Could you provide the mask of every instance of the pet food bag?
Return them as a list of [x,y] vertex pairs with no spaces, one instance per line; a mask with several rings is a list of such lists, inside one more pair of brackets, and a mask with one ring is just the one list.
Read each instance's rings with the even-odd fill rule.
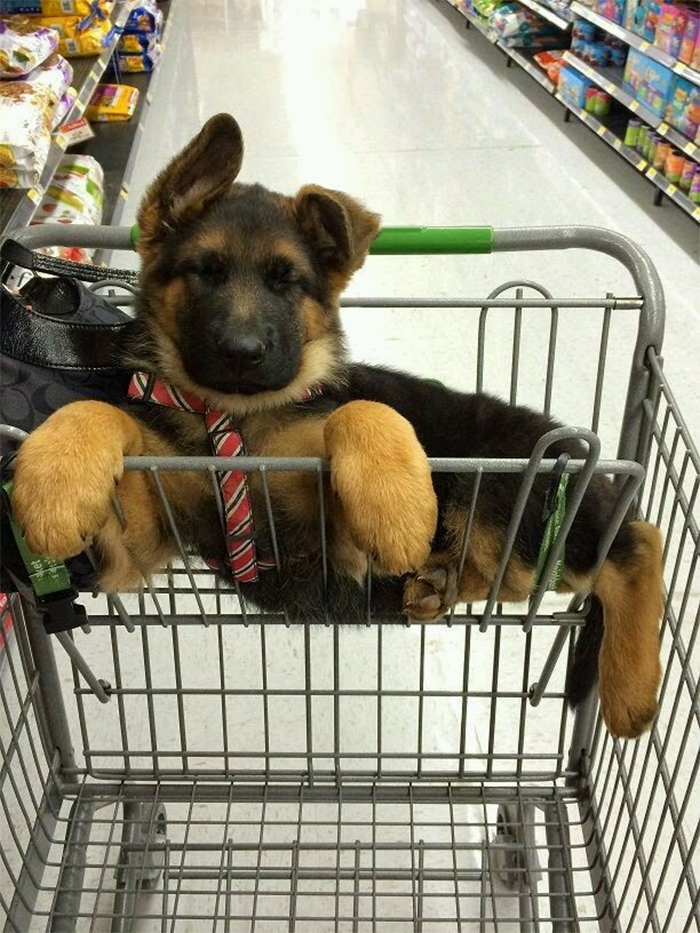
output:
[[63,157],[34,217],[34,223],[73,223],[99,225],[102,218],[104,176],[102,168],[97,160],[90,156],[68,154]]
[[0,78],[22,78],[39,66],[57,50],[59,38],[53,29],[35,23],[27,18],[13,17],[0,21]]
[[0,83],[0,187],[27,188],[38,184],[51,142],[51,129],[56,102],[54,95],[45,88],[35,86],[27,82],[12,81]]
[[86,116],[90,122],[112,122],[125,121],[131,118],[137,106],[139,95],[139,90],[129,85],[101,84],[96,89],[86,110]]
[[48,90],[59,101],[64,95],[70,86],[73,79],[73,67],[64,57],[58,54],[53,54],[27,76],[25,80],[36,87],[42,87]]
[[73,107],[77,98],[77,90],[70,86],[62,96],[55,108],[52,123],[52,130],[55,130],[66,119]]
[[62,17],[38,17],[31,21],[53,30],[57,33],[59,38],[58,51],[67,58],[99,55],[109,42],[110,34],[113,28],[109,16],[100,12],[100,16],[92,16],[85,18],[72,16]]
[[114,0],[2,0],[2,9],[5,14],[18,14],[53,17],[68,16],[86,17],[90,15],[95,15],[98,10],[108,15],[114,4]]
[[131,11],[124,28],[124,34],[131,34],[138,33],[147,34],[158,32],[162,29],[163,17],[163,13],[157,6],[155,0],[141,0]]
[[125,73],[145,73],[153,71],[157,64],[162,54],[162,45],[158,42],[146,52],[141,54],[118,54],[118,64],[121,71]]
[[160,31],[153,33],[138,33],[122,35],[119,40],[117,48],[120,53],[127,54],[139,55],[150,52],[158,43],[160,38]]

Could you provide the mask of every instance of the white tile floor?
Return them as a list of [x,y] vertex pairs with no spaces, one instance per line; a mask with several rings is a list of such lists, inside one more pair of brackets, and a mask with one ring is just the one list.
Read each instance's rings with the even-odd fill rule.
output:
[[[131,222],[146,184],[212,113],[226,109],[239,119],[247,142],[243,177],[289,193],[309,180],[350,191],[382,214],[387,224],[600,225],[628,234],[647,248],[667,287],[668,311],[664,356],[689,422],[698,430],[697,340],[699,327],[698,227],[671,205],[652,207],[652,190],[578,123],[564,124],[559,106],[473,32],[468,34],[429,0],[176,0],[124,221]],[[539,280],[559,297],[630,294],[629,276],[608,257],[579,252],[464,258],[371,259],[352,286],[353,295],[484,296],[506,279]],[[348,310],[344,317],[354,357],[397,365],[466,389],[474,386],[477,312]],[[188,689],[218,684],[221,649],[227,689],[257,689],[262,661],[259,629],[226,629],[219,647],[215,629],[181,628],[179,633]],[[570,423],[589,424],[601,321],[600,312],[561,311],[553,412]],[[99,675],[141,692],[145,676],[141,637],[98,628],[78,642]],[[601,427],[607,454],[614,455],[637,315],[626,313],[613,318]],[[464,631],[437,627],[425,635],[425,690],[460,692],[463,675]],[[414,627],[386,631],[382,673],[384,689],[416,690],[421,631]],[[341,686],[377,690],[377,633],[344,630],[338,655]],[[291,691],[304,686],[304,643],[301,630],[267,629],[269,682]],[[534,310],[525,313],[518,399],[541,405],[547,320]],[[221,711],[215,697],[189,697],[186,702],[192,766],[213,767],[209,750],[220,747]],[[346,767],[353,767],[352,755],[376,748],[376,699],[345,697],[340,711]],[[459,698],[426,699],[424,750],[454,754],[460,722]],[[507,394],[510,371],[512,317],[506,312],[489,316],[486,387]],[[126,741],[115,702],[103,708],[87,698],[87,742],[109,765]],[[300,698],[281,697],[272,706],[271,742],[277,752],[305,748],[305,707]],[[383,708],[384,749],[400,752],[416,746],[416,699],[392,698]],[[232,748],[261,750],[261,709],[255,701],[231,699],[226,716]],[[558,746],[557,700],[528,712],[526,746],[529,754],[549,754]],[[522,689],[524,635],[504,629],[498,682],[501,690]],[[491,689],[495,633],[494,629],[474,641],[469,660],[471,689]],[[171,633],[152,628],[150,646],[154,684],[166,691],[174,682]],[[318,630],[310,640],[314,689],[332,688],[332,632]],[[154,700],[160,749],[176,751],[182,739],[172,699],[162,695]],[[124,701],[130,748],[148,748],[151,737],[144,698],[132,695]],[[428,923],[441,917],[440,899],[427,902],[422,929],[407,919],[388,926],[394,910],[407,911],[388,895],[377,930],[456,929]],[[483,754],[489,732],[490,702],[477,699],[471,706],[466,751]],[[517,742],[519,700],[499,702],[496,746],[511,753]],[[318,696],[313,703],[312,729],[316,749],[332,747],[331,698]],[[189,897],[181,909],[191,916],[177,930],[211,929],[212,898]],[[205,840],[217,839],[223,810],[200,804],[197,813]],[[554,634],[546,629],[533,641],[530,674],[539,670]],[[279,806],[277,831],[284,842],[294,836],[296,814]],[[406,812],[399,807],[383,831],[404,842]],[[297,925],[313,933],[357,927],[325,920]],[[501,900],[497,909],[505,930],[515,902]],[[685,757],[679,783],[690,792],[692,763]],[[319,842],[337,818],[330,810],[316,832]],[[481,853],[472,849],[461,867],[478,869]],[[65,693],[72,694],[73,680],[61,656]],[[472,916],[476,907],[463,888],[463,916]],[[459,930],[496,929],[491,920],[482,927],[464,921]],[[135,930],[161,929],[158,922],[142,920]],[[480,808],[466,808],[466,820],[481,820]],[[559,664],[551,688],[561,688],[563,672]],[[119,643],[120,673],[114,670],[114,644]],[[255,929],[283,930],[287,924],[273,922]],[[151,765],[145,754],[131,761],[134,767]],[[171,826],[171,839],[180,839],[183,827]],[[367,897],[361,897],[360,912],[372,909]],[[357,816],[358,838],[368,816]],[[590,900],[578,905],[582,913],[593,909]],[[642,930],[645,923],[637,918],[629,929]],[[285,912],[287,900],[270,908]]]

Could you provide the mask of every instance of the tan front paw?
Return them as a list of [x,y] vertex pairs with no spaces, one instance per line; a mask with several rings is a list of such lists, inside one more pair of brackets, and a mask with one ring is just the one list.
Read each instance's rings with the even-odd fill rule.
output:
[[123,458],[120,445],[112,439],[104,438],[102,444],[88,450],[80,438],[56,430],[57,425],[51,419],[23,443],[17,458],[12,499],[13,512],[30,548],[40,555],[56,559],[64,559],[80,553],[104,524],[111,508],[110,498],[123,471]]
[[406,581],[403,593],[403,612],[409,620],[425,623],[437,622],[444,618],[456,604],[458,598],[457,571],[453,564],[443,567],[437,566],[421,570]]
[[599,685],[599,693],[603,718],[610,733],[619,738],[637,738],[650,729],[656,717],[658,709],[657,693],[661,677],[661,664],[646,672],[639,667],[625,669],[615,666],[606,665],[603,660],[601,650],[601,659]]
[[329,417],[325,430],[326,443],[331,459],[331,483],[343,506],[344,519],[358,547],[372,555],[380,569],[398,576],[422,566],[427,560],[437,524],[437,501],[426,456],[409,422],[391,408],[380,403],[357,401],[343,406]]

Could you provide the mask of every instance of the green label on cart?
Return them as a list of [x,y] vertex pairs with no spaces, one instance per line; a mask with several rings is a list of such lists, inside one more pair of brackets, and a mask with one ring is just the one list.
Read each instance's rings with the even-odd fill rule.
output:
[[[566,492],[570,475],[564,472],[560,479],[555,495],[555,500],[551,511],[547,518],[538,556],[536,571],[536,579],[539,584],[547,560],[561,528],[566,510]],[[555,563],[546,588],[550,591],[556,591],[562,579],[565,557],[563,551]]]
[[[15,520],[10,507],[8,511],[9,523],[20,555],[26,569],[32,587],[37,596],[43,597],[71,589],[70,578],[66,567],[63,562],[42,557],[31,550],[25,540]],[[11,502],[12,480],[2,485],[10,504]]]

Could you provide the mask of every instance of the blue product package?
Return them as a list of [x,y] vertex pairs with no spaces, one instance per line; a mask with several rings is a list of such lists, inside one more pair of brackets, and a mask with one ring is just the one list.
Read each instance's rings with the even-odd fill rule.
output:
[[632,92],[638,100],[660,117],[662,118],[670,95],[674,75],[669,69],[635,49],[630,48],[627,58],[623,79],[623,83],[626,89]]
[[586,90],[593,85],[589,80],[574,68],[570,66],[566,66],[561,68],[559,75],[558,89],[560,95],[567,103],[581,108],[585,108]]

